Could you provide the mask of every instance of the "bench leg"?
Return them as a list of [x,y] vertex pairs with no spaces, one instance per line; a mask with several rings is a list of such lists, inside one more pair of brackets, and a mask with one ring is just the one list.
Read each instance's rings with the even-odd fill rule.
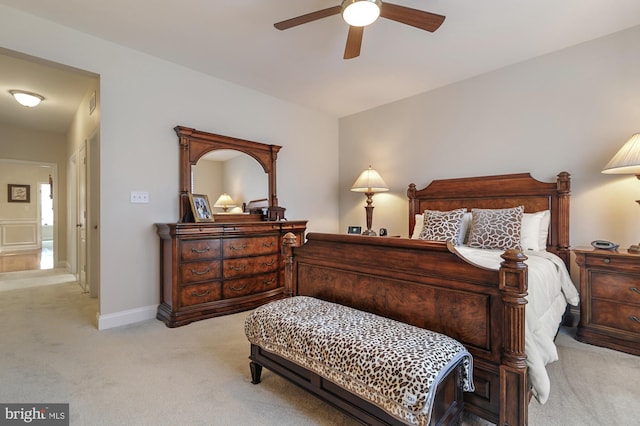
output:
[[261,382],[261,378],[262,366],[252,361],[251,360],[250,365],[251,375],[252,379],[251,383],[254,384],[258,384]]

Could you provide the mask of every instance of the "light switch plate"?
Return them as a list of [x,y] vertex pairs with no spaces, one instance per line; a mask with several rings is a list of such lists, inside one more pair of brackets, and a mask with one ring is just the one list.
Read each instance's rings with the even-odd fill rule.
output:
[[130,196],[130,202],[133,203],[148,203],[149,201],[149,193],[146,191],[131,191]]

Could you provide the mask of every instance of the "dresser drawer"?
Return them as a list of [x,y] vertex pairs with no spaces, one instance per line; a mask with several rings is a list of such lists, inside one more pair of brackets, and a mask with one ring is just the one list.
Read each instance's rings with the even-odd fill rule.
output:
[[275,271],[279,268],[279,254],[273,254],[271,255],[245,258],[231,259],[225,259],[223,265],[223,275],[225,279],[250,275],[260,274]]
[[609,301],[593,299],[591,307],[591,324],[606,326],[635,333],[640,333],[640,305],[624,304],[618,302],[614,303]]
[[640,276],[634,275],[618,274],[606,272],[595,271],[591,271],[591,297],[600,298],[629,303],[636,303],[640,305]]
[[205,303],[221,300],[222,296],[221,284],[218,280],[213,282],[197,284],[182,287],[180,291],[181,299],[181,305],[185,307]]
[[209,260],[205,261],[184,263],[180,265],[180,284],[187,284],[196,282],[207,281],[220,278],[221,276],[221,260]]
[[640,256],[636,255],[621,255],[617,252],[612,252],[610,253],[600,253],[594,254],[592,253],[585,256],[585,267],[590,268],[612,270],[616,270],[620,272],[640,273]]
[[180,253],[182,261],[188,261],[200,259],[204,259],[217,258],[221,257],[220,239],[203,239],[201,240],[190,240],[182,241],[181,246]]
[[279,286],[278,271],[266,274],[238,279],[226,280],[223,285],[223,294],[225,299],[229,299],[262,292],[275,289]]
[[228,238],[223,241],[223,252],[225,258],[232,257],[238,257],[277,253],[278,253],[278,235],[271,235],[273,236],[237,238]]

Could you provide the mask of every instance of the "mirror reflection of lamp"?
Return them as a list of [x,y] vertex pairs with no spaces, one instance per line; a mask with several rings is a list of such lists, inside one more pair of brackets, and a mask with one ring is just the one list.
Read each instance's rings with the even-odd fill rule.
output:
[[372,197],[375,193],[388,191],[389,189],[384,181],[377,171],[373,169],[369,166],[367,170],[363,171],[353,185],[351,191],[364,193],[367,198],[365,207],[366,213],[366,219],[367,229],[361,234],[363,235],[376,236],[376,232],[372,230],[372,218],[373,214]]
[[235,207],[235,203],[232,199],[227,193],[223,193],[217,200],[214,205],[214,207],[221,208],[222,208],[224,213],[227,213],[230,207]]
[[[634,174],[640,180],[640,133],[637,133],[632,136],[605,166],[601,173],[610,174]],[[628,250],[631,253],[640,253],[640,244],[636,245],[632,245]],[[640,204],[640,200],[635,201]]]

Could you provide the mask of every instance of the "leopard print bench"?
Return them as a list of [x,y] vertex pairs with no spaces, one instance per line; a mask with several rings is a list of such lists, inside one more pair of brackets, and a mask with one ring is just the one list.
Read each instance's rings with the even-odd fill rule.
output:
[[319,396],[366,424],[410,424],[414,425],[455,424],[459,422],[463,407],[462,391],[473,391],[472,357],[462,344],[447,336],[352,308],[304,296],[298,296],[273,302],[258,308],[245,321],[245,333],[251,345],[251,363],[252,383],[259,384],[261,370],[263,366],[289,379]]

